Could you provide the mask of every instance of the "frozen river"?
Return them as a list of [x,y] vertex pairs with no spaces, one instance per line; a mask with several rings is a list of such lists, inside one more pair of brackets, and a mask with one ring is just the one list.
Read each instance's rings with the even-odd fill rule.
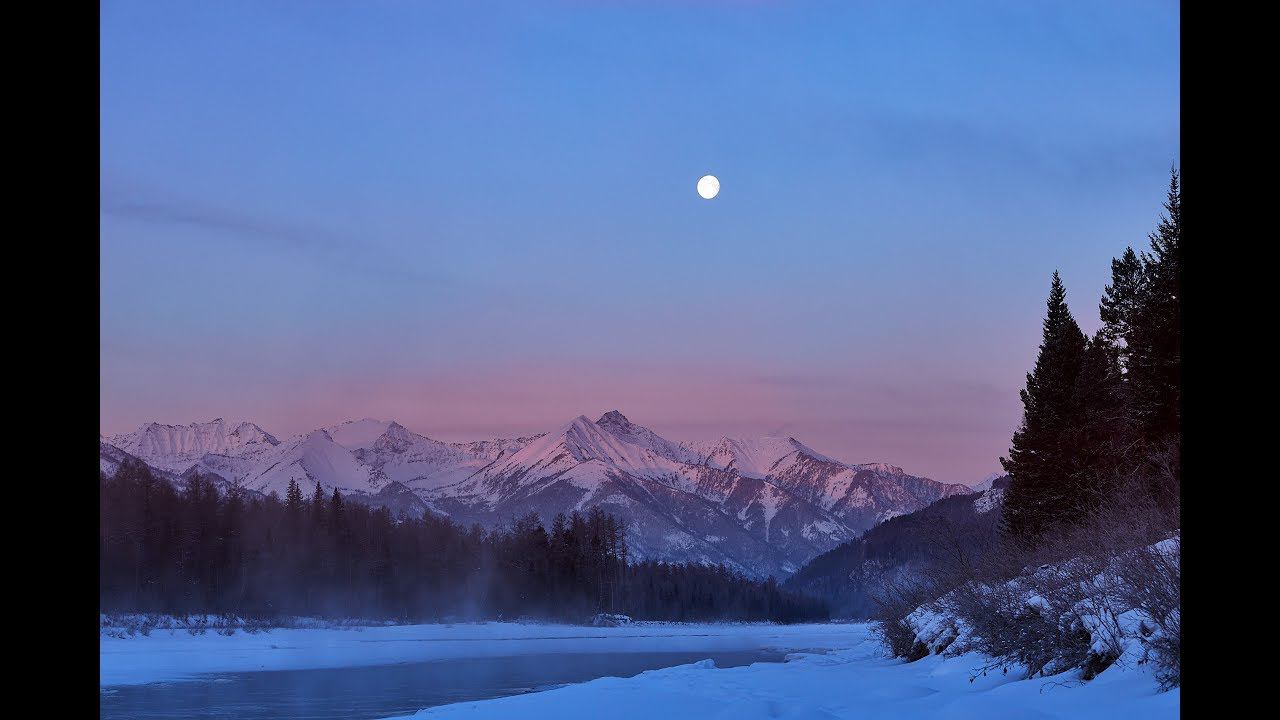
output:
[[1180,690],[1158,694],[1147,667],[1125,659],[1085,684],[1075,671],[1048,678],[1022,679],[1018,669],[974,675],[989,659],[976,655],[930,656],[911,664],[887,657],[867,624],[763,625],[637,625],[615,628],[509,623],[368,627],[362,630],[298,629],[228,637],[156,630],[148,637],[100,639],[101,716],[105,718],[370,718],[417,715],[470,720],[529,718],[635,720],[813,718],[822,720],[884,718],[1113,718],[1117,720],[1170,719],[1179,717]]
[[100,704],[101,718],[237,718],[245,720],[318,720],[323,718],[364,720],[411,713],[420,709],[451,703],[528,693],[607,676],[627,678],[648,670],[692,663],[709,658],[719,667],[733,667],[758,662],[779,662],[784,654],[774,651],[622,652],[574,653],[457,658],[363,667],[221,673],[183,682],[161,682],[104,688]]

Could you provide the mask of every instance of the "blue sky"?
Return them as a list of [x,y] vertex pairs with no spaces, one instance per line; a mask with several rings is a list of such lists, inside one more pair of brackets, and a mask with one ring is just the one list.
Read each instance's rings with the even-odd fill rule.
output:
[[[1060,269],[1076,316],[1092,331],[1111,256],[1144,242],[1157,219],[1170,165],[1179,162],[1178,5],[1171,2],[579,2],[102,2],[101,42],[101,431],[111,435],[144,423],[244,417],[284,436],[358,415],[391,418],[441,440],[540,431],[576,416],[614,409],[681,440],[722,432],[790,432],[820,450],[851,461],[884,460],[939,479],[973,481],[995,469],[1020,414],[1017,392],[1034,357],[1050,272]],[[705,172],[721,178],[721,195],[704,202],[693,189]]]

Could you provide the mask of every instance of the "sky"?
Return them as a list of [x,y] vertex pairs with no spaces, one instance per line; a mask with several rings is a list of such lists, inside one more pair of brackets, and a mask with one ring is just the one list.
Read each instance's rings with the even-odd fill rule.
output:
[[[785,433],[846,462],[885,461],[934,479],[971,483],[996,470],[1022,414],[1018,394],[1036,353],[1051,273],[1060,271],[1081,328],[1093,332],[1112,257],[1146,244],[1179,152],[1179,22],[1176,2],[818,2],[623,0],[520,2],[103,2],[100,56],[100,432],[108,436],[154,421],[252,420],[282,438],[354,417],[391,419],[441,441],[530,434],[614,409],[674,440]],[[703,201],[694,185],[707,172],[720,178],[720,196]]]

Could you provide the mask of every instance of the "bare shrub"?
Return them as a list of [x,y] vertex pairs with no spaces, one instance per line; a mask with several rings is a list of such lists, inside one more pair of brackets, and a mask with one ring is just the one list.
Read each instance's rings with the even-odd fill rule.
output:
[[969,583],[943,598],[940,605],[969,627],[969,632],[960,649],[978,651],[1004,663],[1024,666],[1028,676],[1046,674],[1082,664],[1090,651],[1093,639],[1081,618],[1068,610],[1065,598],[1051,594],[1045,597],[1034,591],[1031,583],[1020,579],[995,584]]
[[1122,658],[1134,631],[1121,618],[1134,609],[1149,617],[1157,630],[1142,642],[1159,669],[1156,675],[1163,688],[1176,686],[1179,677],[1178,650],[1180,606],[1177,550],[1165,552],[1151,547],[1174,532],[1179,524],[1177,503],[1167,494],[1176,491],[1176,459],[1165,458],[1158,466],[1165,469],[1156,477],[1110,478],[1098,485],[1107,488],[1107,496],[1093,499],[1072,525],[1060,525],[1045,533],[1033,547],[1007,543],[973,562],[956,560],[948,570],[956,578],[967,574],[973,579],[960,583],[940,604],[971,629],[964,649],[977,650],[1001,661],[1026,666],[1029,675],[1049,674],[1073,667],[1082,668],[1082,678],[1089,680]]
[[1086,681],[1091,680],[1112,665],[1120,656],[1108,650],[1101,652],[1090,652],[1083,663],[1082,668],[1081,678]]
[[[991,509],[987,524],[939,512],[913,531],[922,542],[902,568],[916,580],[907,586],[884,583],[875,618],[880,636],[896,656],[919,656],[919,635],[938,648],[949,645],[948,652],[980,651],[995,661],[981,670],[1020,664],[1030,677],[1079,668],[1083,679],[1090,680],[1111,666],[1134,657],[1135,634],[1144,651],[1139,662],[1153,662],[1162,690],[1180,684],[1180,594],[1179,549],[1176,540],[1162,543],[1178,533],[1180,526],[1180,456],[1176,439],[1154,443],[1122,434],[1093,452],[1107,462],[1083,462],[1070,480],[1074,506],[1053,505],[1053,519],[1037,537],[1013,537],[998,529],[999,506]],[[925,602],[936,615],[917,631],[905,618]],[[1148,619],[1141,634],[1134,627],[1135,615]]]
[[1150,451],[1144,474],[1111,483],[1113,491],[1073,532],[1061,533],[1046,551],[1057,557],[1071,557],[1084,572],[1096,574],[1097,580],[1083,584],[1080,605],[1098,623],[1093,634],[1106,646],[1102,654],[1119,658],[1133,629],[1120,627],[1119,616],[1137,610],[1154,628],[1155,632],[1137,637],[1146,650],[1144,659],[1156,662],[1155,675],[1163,690],[1178,686],[1180,679],[1180,540],[1174,535],[1180,526],[1178,495],[1178,459],[1176,446],[1166,445]]
[[1139,639],[1156,668],[1154,673],[1163,691],[1180,685],[1180,538],[1174,538],[1158,546],[1138,548],[1117,559],[1115,571],[1120,580],[1115,591],[1123,602],[1140,612],[1155,626],[1150,633],[1141,633]]
[[204,615],[195,616],[185,615],[179,622],[191,635],[195,636],[204,634],[208,627],[208,617]]
[[229,637],[234,635],[240,623],[239,619],[231,613],[224,613],[214,620],[213,626],[218,634]]
[[114,637],[123,639],[137,635],[147,636],[161,623],[161,616],[155,613],[137,614],[109,613],[100,615],[101,621],[101,632],[110,637]]
[[899,575],[895,578],[884,578],[879,591],[871,594],[877,608],[873,618],[873,631],[893,656],[905,658],[910,663],[929,655],[928,647],[918,638],[914,629],[907,621],[907,616],[922,604],[932,599],[934,593],[931,587]]
[[259,618],[255,617],[244,619],[242,626],[242,630],[249,634],[255,634],[265,632],[270,632],[272,626],[269,620],[265,618]]

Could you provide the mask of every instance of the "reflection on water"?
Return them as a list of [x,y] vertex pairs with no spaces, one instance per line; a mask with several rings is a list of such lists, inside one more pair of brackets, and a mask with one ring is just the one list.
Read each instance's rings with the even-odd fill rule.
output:
[[782,662],[785,653],[771,651],[705,652],[583,653],[456,659],[368,667],[219,674],[195,681],[101,688],[100,717],[106,719],[141,718],[236,718],[254,720],[370,719],[410,713],[430,706],[531,692],[605,676],[630,677],[646,670],[674,666],[711,658],[721,668],[760,662]]

